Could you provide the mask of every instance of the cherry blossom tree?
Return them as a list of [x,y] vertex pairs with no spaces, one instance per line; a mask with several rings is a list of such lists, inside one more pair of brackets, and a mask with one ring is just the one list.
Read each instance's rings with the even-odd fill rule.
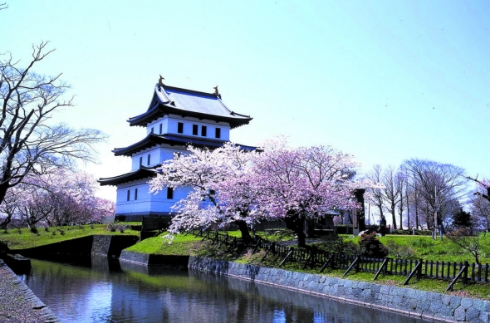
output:
[[150,192],[156,193],[166,187],[175,189],[182,188],[192,188],[185,199],[180,200],[172,208],[175,215],[169,228],[169,233],[177,233],[181,231],[187,231],[198,228],[205,228],[215,225],[222,227],[229,224],[237,224],[244,239],[250,239],[248,226],[261,218],[263,214],[257,202],[258,190],[248,175],[252,166],[251,161],[256,157],[256,152],[245,152],[237,145],[225,142],[224,146],[214,150],[204,149],[188,146],[188,154],[175,154],[173,160],[165,161],[159,169],[159,175],[150,181]]
[[280,139],[268,142],[265,146],[264,151],[255,159],[255,166],[252,173],[253,181],[259,185],[262,193],[259,198],[260,205],[265,208],[270,217],[284,220],[288,228],[295,232],[298,238],[298,246],[302,247],[306,246],[306,238],[304,230],[305,220],[309,218],[323,217],[327,210],[339,210],[356,209],[358,206],[353,194],[355,188],[366,187],[371,182],[351,180],[351,175],[359,165],[353,160],[353,156],[341,152],[329,146],[318,146],[294,148],[288,147],[286,140]]
[[112,215],[114,211],[114,203],[94,196],[98,187],[95,178],[82,172],[74,172],[64,169],[58,169],[57,171],[35,176],[31,174],[20,184],[8,192],[0,210],[5,216],[4,220],[0,223],[0,227],[6,227],[13,218],[21,219],[30,227],[32,232],[37,232],[36,224],[41,223],[51,226],[82,224],[100,222],[103,217]]

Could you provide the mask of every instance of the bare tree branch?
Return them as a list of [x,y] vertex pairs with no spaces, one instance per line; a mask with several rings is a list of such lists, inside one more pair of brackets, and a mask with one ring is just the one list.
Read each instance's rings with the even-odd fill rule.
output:
[[1,108],[0,121],[0,204],[5,197],[7,190],[19,184],[30,172],[39,173],[53,167],[72,166],[75,159],[82,159],[88,161],[93,161],[94,145],[105,138],[100,131],[92,129],[73,129],[63,124],[53,124],[51,120],[53,114],[58,108],[72,106],[73,97],[67,100],[62,97],[69,88],[67,84],[60,80],[61,73],[54,76],[39,75],[32,70],[34,66],[45,59],[55,49],[48,50],[46,46],[50,43],[42,41],[39,45],[32,45],[32,58],[25,68],[19,67],[19,61],[12,60],[12,55],[0,56],[0,104]]
[[477,191],[473,194],[480,196],[490,202],[490,186],[485,183],[482,181],[478,180],[478,174],[477,176],[473,178],[469,176],[464,176],[464,177],[477,183],[483,188],[486,189],[487,193],[487,194],[482,193]]

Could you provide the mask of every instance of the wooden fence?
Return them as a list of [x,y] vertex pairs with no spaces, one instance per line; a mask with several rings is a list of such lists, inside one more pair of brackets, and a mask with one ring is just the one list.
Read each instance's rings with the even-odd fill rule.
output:
[[229,236],[226,232],[200,230],[193,233],[197,236],[201,236],[205,239],[211,240],[220,247],[237,248],[251,248],[255,252],[261,249],[266,251],[262,261],[269,257],[274,257],[281,261],[279,267],[288,262],[294,262],[303,264],[303,268],[318,268],[321,273],[327,268],[336,269],[346,269],[345,276],[352,270],[364,272],[375,273],[374,280],[381,274],[398,275],[407,276],[406,285],[412,277],[444,280],[451,281],[448,290],[452,288],[457,279],[461,279],[465,284],[469,282],[484,283],[490,283],[489,270],[490,266],[486,264],[447,262],[441,261],[397,259],[389,258],[373,258],[351,255],[331,253],[313,248],[300,248],[269,241],[260,237],[254,241],[246,243],[240,238]]

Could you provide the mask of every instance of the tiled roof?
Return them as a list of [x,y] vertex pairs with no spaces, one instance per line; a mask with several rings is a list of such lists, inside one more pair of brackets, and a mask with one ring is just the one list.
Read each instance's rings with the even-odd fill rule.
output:
[[247,124],[253,119],[249,116],[237,113],[227,108],[221,99],[221,94],[206,93],[164,85],[157,84],[154,93],[151,103],[147,111],[142,114],[129,119],[130,126],[145,126],[152,121],[157,119],[163,115],[171,113],[179,115],[196,117],[202,119],[208,119],[217,121],[228,122],[232,128]]

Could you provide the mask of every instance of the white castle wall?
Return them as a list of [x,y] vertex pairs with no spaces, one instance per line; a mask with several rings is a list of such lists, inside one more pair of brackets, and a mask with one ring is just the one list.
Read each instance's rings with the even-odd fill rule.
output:
[[[220,140],[228,141],[230,136],[230,125],[225,122],[220,122],[218,123],[214,121],[205,119],[201,120],[193,117],[183,117],[175,115],[169,115],[158,119],[147,126],[147,135],[153,132],[155,134],[178,134],[178,123],[183,122],[183,132],[179,135],[192,136],[198,138],[216,139],[215,134],[215,129],[220,127],[221,133]],[[207,132],[206,136],[201,136],[201,130],[202,126],[207,126]],[[193,125],[197,125],[199,130],[197,135],[193,135]]]
[[[134,214],[163,213],[171,213],[171,207],[178,201],[186,197],[191,188],[184,188],[174,189],[173,199],[167,199],[167,190],[164,189],[155,194],[149,192],[149,185],[146,180],[140,180],[119,185],[117,191],[116,214],[123,214],[127,215]],[[138,192],[135,200],[135,194],[136,188]],[[129,202],[128,199],[128,190],[129,192]]]

